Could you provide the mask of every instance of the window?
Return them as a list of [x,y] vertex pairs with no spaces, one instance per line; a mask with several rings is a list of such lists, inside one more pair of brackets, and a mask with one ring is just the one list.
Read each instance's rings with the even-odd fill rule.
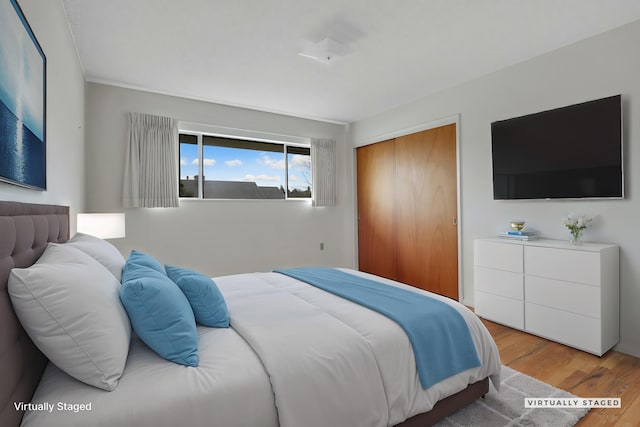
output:
[[287,143],[268,142],[212,135],[187,131],[179,133],[180,165],[179,196],[185,198],[220,199],[310,199],[312,193],[310,147]]
[[306,147],[286,146],[288,170],[287,183],[287,198],[311,198],[311,188],[312,188],[310,148]]

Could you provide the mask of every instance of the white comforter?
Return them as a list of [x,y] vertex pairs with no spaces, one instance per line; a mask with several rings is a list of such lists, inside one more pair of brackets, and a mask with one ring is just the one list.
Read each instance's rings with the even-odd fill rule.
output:
[[[499,385],[500,360],[495,344],[481,322],[466,308],[446,298],[437,297],[458,309],[469,326],[482,366],[460,373],[424,391],[420,384],[410,343],[406,335],[396,323],[375,312],[286,276],[275,273],[257,273],[222,277],[214,279],[227,300],[232,326],[229,330],[198,327],[200,363],[199,368],[189,368],[162,360],[137,339],[133,340],[125,371],[116,390],[107,392],[80,383],[49,364],[32,403],[51,403],[54,407],[53,412],[33,411],[25,414],[23,426],[203,426],[238,427],[391,426],[419,413],[430,410],[438,400],[462,390],[469,384],[491,375],[495,387]],[[91,410],[78,412],[58,410],[57,403],[91,403]],[[375,279],[418,292],[423,291],[383,279]],[[368,275],[350,270],[344,270],[353,274]]]

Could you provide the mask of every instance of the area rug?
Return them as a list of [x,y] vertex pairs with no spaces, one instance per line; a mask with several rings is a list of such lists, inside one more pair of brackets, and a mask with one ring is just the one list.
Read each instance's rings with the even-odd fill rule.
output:
[[524,401],[525,397],[543,397],[570,398],[575,396],[567,392],[554,387],[505,366],[502,366],[502,385],[499,393],[492,387],[487,395],[436,424],[437,427],[478,427],[527,426],[572,427],[590,410],[586,408],[576,409],[558,409],[524,408]]

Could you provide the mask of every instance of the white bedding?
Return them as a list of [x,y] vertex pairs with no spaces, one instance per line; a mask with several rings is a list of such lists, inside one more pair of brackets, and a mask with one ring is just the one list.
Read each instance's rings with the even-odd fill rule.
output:
[[[286,276],[275,273],[255,273],[214,278],[227,301],[232,327],[227,329],[198,328],[200,364],[196,369],[168,362],[157,356],[140,341],[134,337],[124,373],[116,390],[108,392],[80,383],[50,364],[32,400],[34,404],[50,403],[53,408],[51,412],[31,411],[24,415],[23,427],[55,426],[188,426],[255,427],[340,426],[391,426],[419,413],[430,410],[438,400],[462,390],[469,384],[491,375],[495,387],[499,386],[500,359],[493,340],[477,317],[464,307],[446,298],[435,296],[460,310],[469,327],[483,366],[460,373],[426,390],[421,388],[410,343],[406,335],[396,323],[375,312]],[[59,404],[91,403],[91,410],[76,412],[59,410]],[[381,278],[375,279],[418,292],[423,291]],[[344,270],[353,274],[368,275],[350,270]]]

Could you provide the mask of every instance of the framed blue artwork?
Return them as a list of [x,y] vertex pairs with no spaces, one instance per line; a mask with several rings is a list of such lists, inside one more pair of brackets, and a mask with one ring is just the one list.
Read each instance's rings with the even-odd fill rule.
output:
[[36,189],[46,190],[46,57],[16,0],[0,0],[0,181]]

